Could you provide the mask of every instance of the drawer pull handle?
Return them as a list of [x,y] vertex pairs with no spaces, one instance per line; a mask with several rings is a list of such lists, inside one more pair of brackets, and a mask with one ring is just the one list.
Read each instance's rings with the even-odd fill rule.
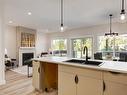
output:
[[103,92],[105,92],[106,88],[105,82],[103,80]]
[[40,66],[38,69],[38,73],[40,73]]
[[75,82],[77,85],[79,80],[77,74],[75,77]]

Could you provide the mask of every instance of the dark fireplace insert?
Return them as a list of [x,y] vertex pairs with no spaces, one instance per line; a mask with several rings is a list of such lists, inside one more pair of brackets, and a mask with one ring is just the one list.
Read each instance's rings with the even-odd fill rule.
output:
[[24,63],[26,62],[25,61],[29,60],[34,57],[34,53],[23,53],[22,56],[22,65],[28,65]]

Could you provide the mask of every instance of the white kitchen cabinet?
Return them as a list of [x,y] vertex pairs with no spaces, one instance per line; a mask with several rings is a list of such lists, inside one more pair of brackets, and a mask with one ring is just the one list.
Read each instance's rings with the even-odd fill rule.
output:
[[96,71],[92,70],[82,69],[73,67],[65,66],[60,65],[58,68],[59,68],[58,73],[59,71],[58,78],[58,95],[103,95],[103,83],[101,75],[101,72]]

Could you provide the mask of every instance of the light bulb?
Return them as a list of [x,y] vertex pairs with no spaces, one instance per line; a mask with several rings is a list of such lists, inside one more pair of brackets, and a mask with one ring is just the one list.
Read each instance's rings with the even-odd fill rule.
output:
[[32,13],[30,12],[26,13],[29,15],[32,15]]
[[125,20],[125,14],[121,14],[120,17],[121,20]]
[[7,49],[5,47],[5,53],[7,56]]
[[14,22],[13,21],[9,21],[10,24]]
[[64,29],[62,25],[60,29],[61,31],[62,33]]

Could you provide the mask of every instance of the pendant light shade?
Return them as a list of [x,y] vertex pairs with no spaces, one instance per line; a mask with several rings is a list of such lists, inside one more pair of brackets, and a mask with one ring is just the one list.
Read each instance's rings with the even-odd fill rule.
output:
[[110,32],[109,33],[105,33],[105,36],[118,36],[118,33],[112,32],[112,16],[114,15],[111,14],[109,15],[110,19]]
[[126,0],[122,0],[122,7],[120,15],[120,19],[123,20],[125,20],[126,16],[125,18],[126,14],[124,6],[125,4],[124,5],[125,1]]

